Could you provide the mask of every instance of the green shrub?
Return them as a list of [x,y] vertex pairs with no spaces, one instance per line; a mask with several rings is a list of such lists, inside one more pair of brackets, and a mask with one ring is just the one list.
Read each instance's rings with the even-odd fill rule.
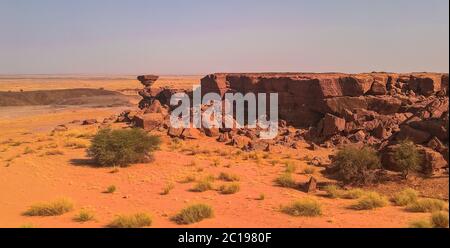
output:
[[322,215],[321,205],[318,201],[311,199],[301,199],[303,200],[298,200],[287,206],[282,207],[282,212],[288,214],[292,216],[304,216],[311,217],[318,216]]
[[291,173],[285,173],[283,174],[274,181],[281,187],[289,188],[293,188],[297,187],[297,185]]
[[139,228],[149,226],[151,226],[152,222],[152,220],[151,216],[146,213],[136,213],[138,214],[128,215],[120,215],[115,218],[108,226],[108,227],[113,228]]
[[416,145],[412,142],[408,140],[404,140],[399,143],[399,145],[394,148],[393,153],[393,158],[396,165],[402,172],[403,177],[406,179],[410,171],[416,171],[420,170],[422,161],[422,157]]
[[447,203],[441,200],[437,199],[420,199],[416,201],[411,203],[406,206],[406,209],[411,212],[430,212],[446,210],[447,206]]
[[362,184],[369,184],[376,180],[374,170],[380,168],[381,164],[380,159],[375,150],[369,147],[358,148],[353,146],[348,146],[337,152],[336,156],[334,157],[333,162],[334,166],[336,166],[339,178],[345,183]]
[[419,220],[417,221],[411,222],[410,224],[410,228],[432,228],[432,225],[426,220]]
[[410,188],[407,188],[400,192],[394,195],[394,196],[392,199],[395,205],[400,206],[406,206],[415,202],[418,200],[419,193],[415,190]]
[[356,204],[352,206],[353,209],[360,210],[370,210],[386,206],[388,204],[388,200],[383,196],[375,192],[369,192],[359,199]]
[[234,194],[240,191],[240,185],[237,183],[232,183],[230,184],[226,184],[221,186],[219,190],[222,194]]
[[73,204],[71,200],[67,199],[61,199],[48,203],[40,203],[32,205],[24,214],[24,215],[29,216],[58,216],[68,212],[72,210],[73,208]]
[[161,142],[159,137],[148,135],[143,129],[128,129],[120,130],[102,129],[94,137],[88,151],[88,155],[93,158],[101,166],[122,166],[134,163],[145,162],[149,157],[151,152],[159,148]]
[[90,211],[83,209],[84,210],[80,210],[80,212],[74,217],[74,221],[79,222],[87,222],[93,220],[94,220],[94,213],[91,211]]
[[221,180],[229,182],[233,182],[238,181],[240,180],[239,176],[233,174],[222,172],[219,175],[219,180]]
[[171,219],[174,221],[178,224],[190,224],[202,221],[202,220],[213,217],[213,210],[211,206],[204,204],[196,204],[188,207],[182,210],[175,216]]
[[447,212],[439,211],[437,212],[432,213],[431,218],[431,222],[434,228],[448,228],[449,226],[449,216]]

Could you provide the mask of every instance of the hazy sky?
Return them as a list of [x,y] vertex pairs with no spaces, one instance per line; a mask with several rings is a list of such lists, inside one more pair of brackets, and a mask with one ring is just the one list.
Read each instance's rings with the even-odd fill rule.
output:
[[344,72],[379,71],[430,71],[449,72],[449,0],[219,0],[43,0],[0,0],[0,74],[19,73],[36,74],[65,73],[132,74],[150,73],[167,74],[202,74],[214,72],[301,71],[340,71]]

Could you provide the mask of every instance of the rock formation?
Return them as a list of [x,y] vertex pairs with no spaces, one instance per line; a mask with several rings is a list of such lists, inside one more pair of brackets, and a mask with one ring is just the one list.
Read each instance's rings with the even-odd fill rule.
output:
[[[278,93],[280,125],[279,136],[271,141],[258,140],[259,130],[244,128],[240,130],[226,129],[200,129],[201,133],[185,130],[176,130],[166,125],[169,135],[183,138],[194,138],[204,135],[215,137],[220,141],[248,150],[262,149],[267,151],[273,145],[277,144],[295,148],[298,141],[303,140],[309,141],[314,148],[316,144],[326,147],[332,147],[350,144],[370,145],[387,154],[400,140],[409,139],[419,145],[427,158],[429,171],[433,172],[443,168],[448,168],[448,136],[449,106],[448,89],[449,79],[448,74],[430,73],[419,73],[403,74],[374,72],[362,74],[325,73],[321,74],[305,73],[248,73],[244,74],[222,73],[208,75],[201,80],[202,95],[213,92],[223,95],[227,93]],[[145,127],[147,123],[155,123],[144,119],[158,120],[162,118],[167,121],[170,97],[176,90],[151,88],[158,76],[138,76],[145,88],[138,93],[144,98],[139,105],[143,112],[137,115],[139,125]],[[151,113],[161,113],[161,116],[155,116],[145,115]],[[444,167],[442,161],[447,162]]]

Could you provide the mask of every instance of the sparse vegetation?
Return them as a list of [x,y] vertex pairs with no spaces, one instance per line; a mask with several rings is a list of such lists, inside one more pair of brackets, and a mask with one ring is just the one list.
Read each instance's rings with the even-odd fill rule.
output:
[[430,219],[434,228],[448,228],[449,226],[449,216],[447,212],[442,211],[438,211],[433,213],[432,214]]
[[230,184],[225,184],[220,187],[219,191],[223,194],[234,194],[240,191],[240,185],[237,183],[232,183]]
[[339,186],[333,185],[328,185],[323,188],[323,190],[327,193],[327,197],[335,199],[336,198],[340,198],[342,195],[343,190],[338,187]]
[[322,215],[322,211],[321,206],[319,202],[313,199],[303,199],[294,202],[291,204],[287,206],[282,207],[282,212],[288,214],[292,216],[304,216],[311,217],[318,216]]
[[288,173],[295,173],[297,169],[297,165],[295,163],[288,161],[289,162],[285,162],[285,172]]
[[408,204],[412,204],[416,202],[418,200],[419,194],[416,190],[409,188],[407,188],[400,192],[394,195],[394,196],[392,199],[395,205],[400,206],[407,206]]
[[280,187],[290,188],[294,188],[298,186],[297,185],[291,173],[283,173],[282,175],[278,177],[275,181]]
[[430,221],[424,220],[419,220],[411,222],[409,227],[412,228],[432,228],[432,225],[428,222]]
[[117,188],[115,185],[112,185],[108,186],[104,192],[104,193],[109,194],[114,194],[112,193],[116,192]]
[[89,142],[83,139],[69,139],[64,142],[64,147],[66,147],[76,149],[80,149],[87,148],[89,146]]
[[88,150],[88,155],[92,157],[101,166],[120,166],[147,161],[151,152],[159,148],[161,142],[159,137],[148,135],[144,130],[138,129],[129,129],[119,130],[103,129],[96,134],[92,140],[92,143]]
[[174,221],[178,224],[185,224],[185,225],[194,223],[199,222],[203,220],[208,218],[212,218],[214,214],[211,206],[204,204],[196,204],[188,207],[182,210],[175,216],[171,219]]
[[351,199],[358,199],[362,197],[364,195],[369,193],[361,189],[357,188],[356,188],[348,190],[344,190],[335,185],[329,185],[324,188],[325,189],[323,190],[327,192],[327,196],[330,198],[334,198]]
[[358,148],[353,146],[348,146],[338,151],[333,161],[338,170],[338,175],[341,180],[345,183],[358,184],[369,184],[375,181],[375,175],[374,170],[381,167],[381,163],[379,158],[375,150],[369,147]]
[[49,156],[64,155],[64,152],[60,150],[51,150],[44,153],[46,154],[44,155]]
[[240,177],[237,175],[229,173],[223,172],[221,172],[218,177],[219,180],[221,180],[229,182],[235,182],[240,180]]
[[189,175],[185,177],[185,178],[180,181],[180,183],[188,183],[195,182],[196,180],[196,179],[195,175]]
[[79,222],[86,222],[94,220],[95,219],[94,215],[95,216],[93,212],[85,209],[83,209],[74,217],[74,221]]
[[61,199],[48,203],[41,203],[35,204],[29,207],[29,208],[25,213],[24,211],[24,215],[29,216],[56,216],[61,215],[70,211],[73,209],[73,204],[71,200],[67,199]]
[[418,171],[421,167],[422,157],[416,145],[412,141],[406,140],[402,140],[398,146],[394,148],[394,152],[393,157],[397,167],[402,171],[403,178],[406,179],[408,175],[411,171]]
[[137,214],[129,215],[120,215],[115,218],[108,226],[108,227],[113,228],[140,228],[150,226],[152,225],[152,219],[150,215],[146,213],[135,213]]
[[204,192],[210,190],[214,189],[213,188],[212,182],[211,178],[204,178],[196,183],[192,189],[193,192]]
[[34,150],[29,147],[26,147],[24,150],[23,154],[26,154],[24,155],[29,154],[35,153],[34,152]]
[[304,174],[309,175],[314,174],[316,170],[314,167],[309,166],[307,167],[303,170],[303,172]]
[[375,192],[371,192],[367,193],[358,200],[356,204],[352,206],[353,209],[360,210],[370,210],[383,207],[387,205],[388,204],[388,200],[383,196]]
[[161,195],[167,195],[171,192],[170,191],[174,189],[175,185],[173,183],[169,183],[163,188],[163,192],[162,190]]
[[447,203],[441,200],[437,199],[420,199],[416,201],[411,203],[406,206],[406,209],[411,212],[432,212],[445,210],[448,208]]
[[261,193],[257,199],[258,200],[262,201],[265,200],[266,197],[264,193]]

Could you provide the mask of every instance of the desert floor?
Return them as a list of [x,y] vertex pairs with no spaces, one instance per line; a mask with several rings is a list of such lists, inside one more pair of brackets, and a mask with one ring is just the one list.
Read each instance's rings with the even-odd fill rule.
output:
[[[90,137],[100,128],[101,124],[83,126],[71,121],[94,118],[100,121],[127,108],[125,107],[103,108],[72,107],[26,106],[22,107],[0,107],[0,227],[105,227],[117,214],[132,214],[138,212],[147,212],[153,216],[153,227],[181,227],[169,219],[183,208],[193,203],[207,203],[213,207],[215,217],[185,227],[352,227],[408,227],[413,220],[428,220],[430,213],[408,213],[404,207],[388,206],[374,210],[358,211],[349,207],[357,200],[334,199],[326,198],[324,191],[308,194],[298,190],[278,187],[273,181],[285,171],[285,161],[298,165],[295,177],[298,182],[307,182],[311,176],[302,172],[311,166],[306,162],[313,157],[326,157],[335,151],[329,149],[309,150],[307,144],[298,149],[279,148],[270,153],[244,153],[235,148],[217,142],[211,138],[175,143],[163,133],[154,133],[163,137],[162,149],[154,153],[154,162],[143,164],[138,164],[123,168],[98,168],[90,165],[86,152]],[[109,89],[132,94],[142,86],[131,77],[109,78],[72,78],[64,80],[59,78],[49,80],[40,78],[27,79],[18,76],[0,79],[0,91],[9,91],[84,87]],[[403,184],[391,183],[370,188],[389,196],[406,187],[412,187],[420,191],[422,196],[448,200],[448,177],[443,178],[415,179]],[[215,190],[199,193],[190,190],[196,182],[185,182],[187,177],[199,179],[209,176],[217,177],[222,171],[239,176],[240,192],[232,195],[223,195]],[[52,201],[60,198],[70,198],[75,204],[74,210],[61,216],[51,217],[27,217],[22,214],[31,204]],[[279,207],[306,197],[317,199],[322,205],[323,215],[319,217],[292,217],[281,212]],[[154,86],[169,85],[187,87],[198,82],[199,77],[165,77]],[[73,218],[82,208],[95,212],[95,221],[83,223],[74,222]],[[52,134],[52,130],[59,124],[66,124],[70,130]],[[321,181],[326,180],[320,172],[323,168],[315,167],[314,175]],[[109,185],[116,185],[117,191],[111,194],[103,193]],[[166,196],[160,193],[170,183],[175,187]],[[226,182],[216,179],[213,186],[218,187]],[[112,128],[124,128],[126,124],[114,123]],[[263,193],[264,199],[259,199]]]

